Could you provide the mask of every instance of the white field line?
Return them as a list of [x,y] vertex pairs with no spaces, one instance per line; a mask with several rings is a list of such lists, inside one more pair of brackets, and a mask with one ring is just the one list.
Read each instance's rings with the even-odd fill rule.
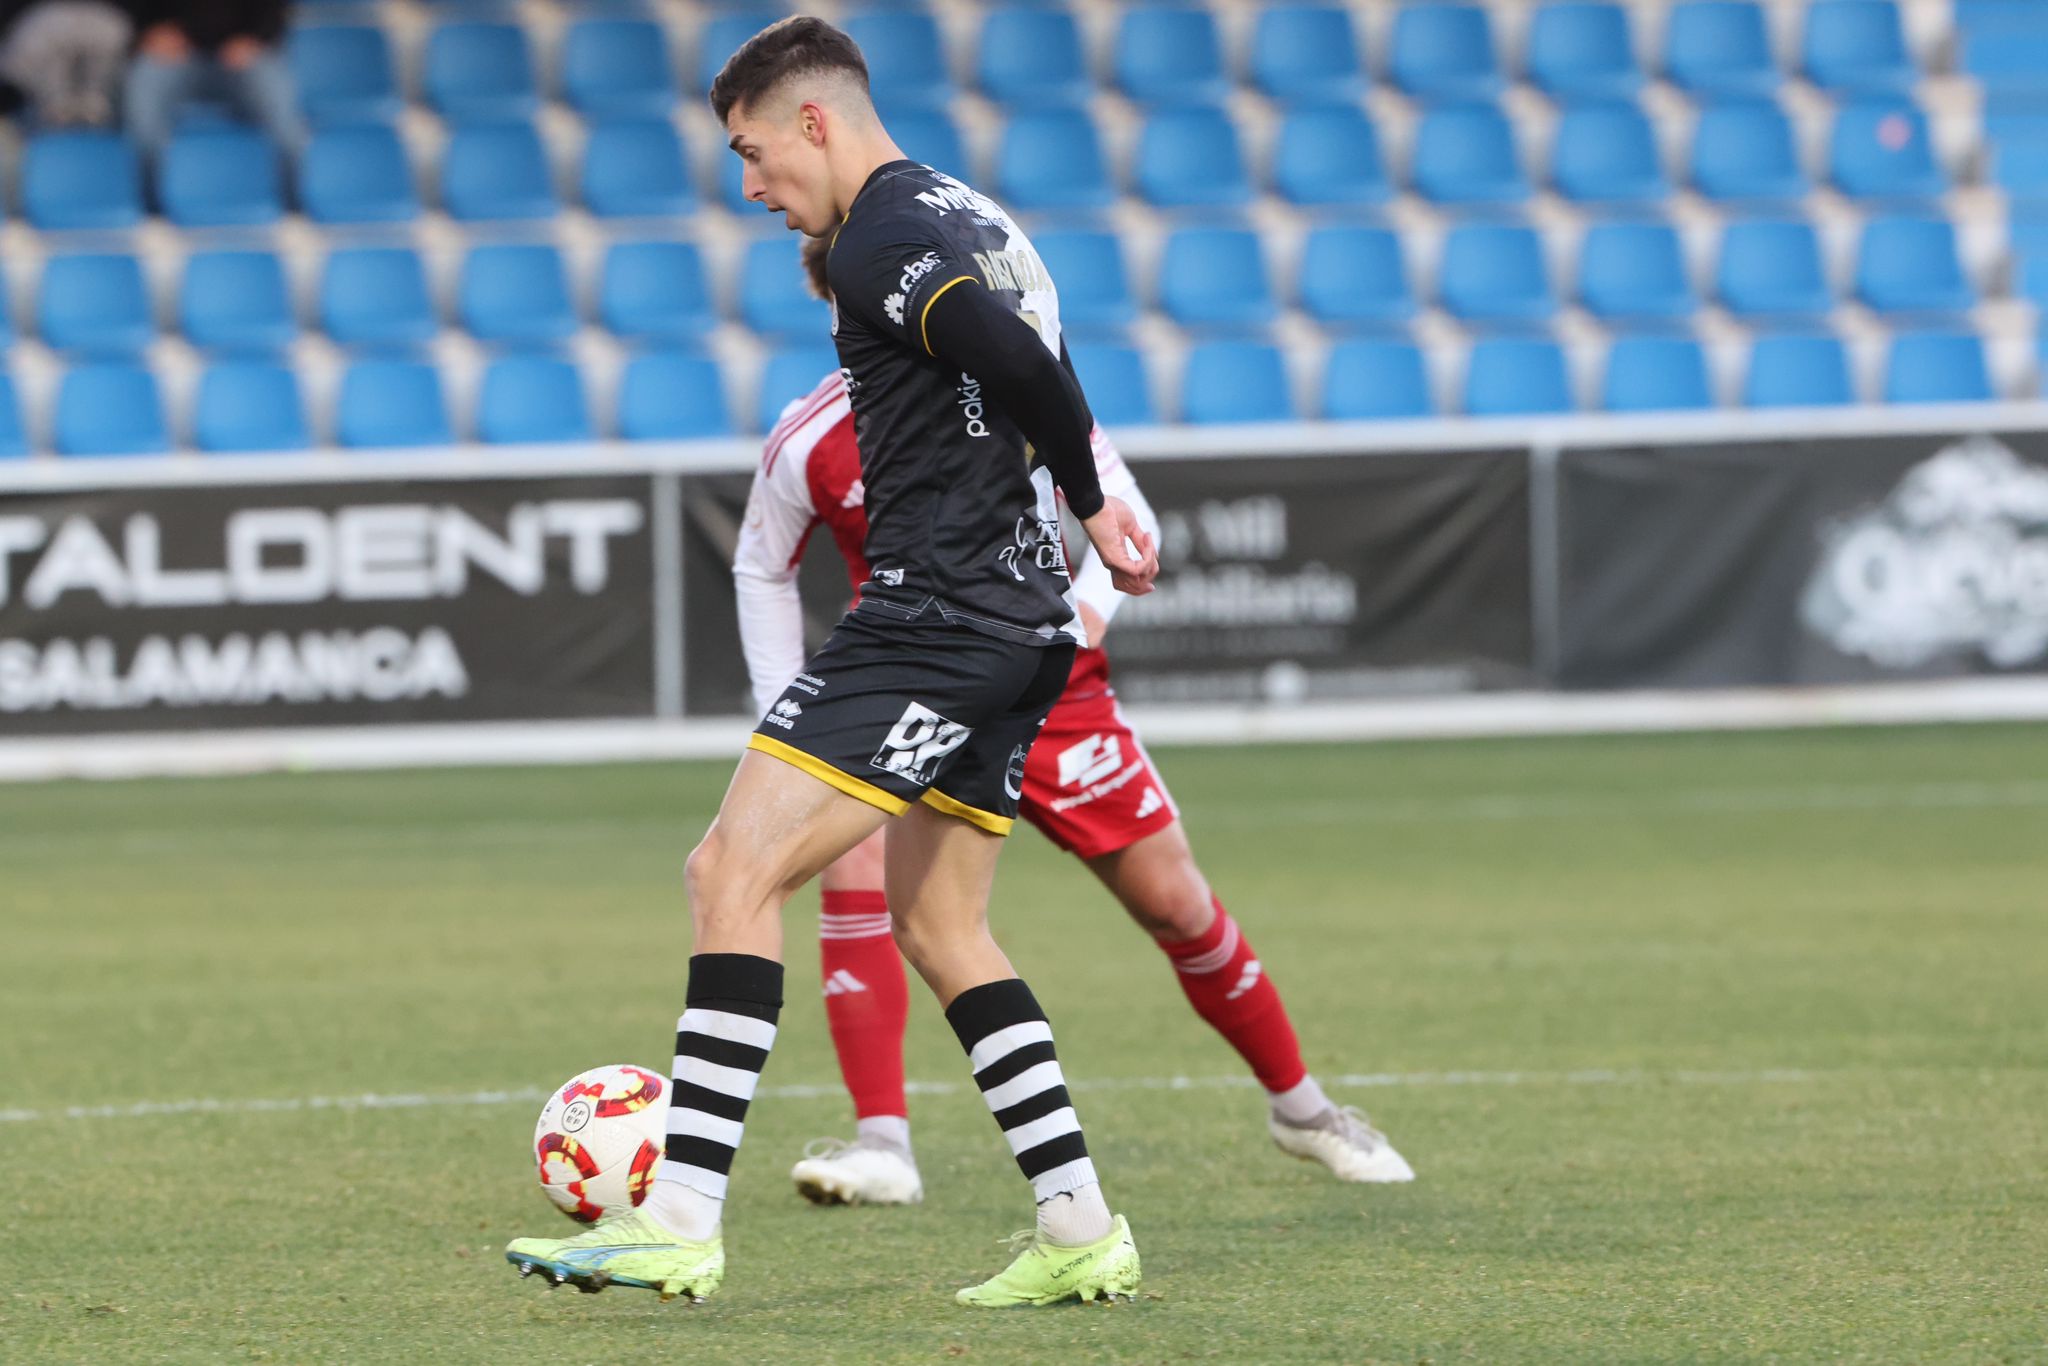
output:
[[[144,1119],[199,1114],[257,1114],[336,1110],[343,1111],[492,1107],[540,1102],[550,1093],[539,1087],[449,1093],[407,1093],[241,1099],[206,1098],[114,1105],[0,1110],[0,1124],[109,1119]],[[1469,1071],[1349,1074],[1322,1078],[1325,1084],[1342,1088],[1391,1087],[1636,1085],[1661,1084],[1744,1086],[1811,1082],[1822,1074],[1802,1069],[1772,1069],[1719,1071],[1586,1069],[1566,1071]],[[1246,1075],[1076,1079],[1067,1084],[1074,1091],[1253,1089],[1257,1080]],[[761,1087],[756,1097],[804,1101],[837,1098],[846,1094],[840,1085],[819,1083]],[[911,1081],[905,1089],[914,1095],[953,1095],[969,1089],[964,1083]]]

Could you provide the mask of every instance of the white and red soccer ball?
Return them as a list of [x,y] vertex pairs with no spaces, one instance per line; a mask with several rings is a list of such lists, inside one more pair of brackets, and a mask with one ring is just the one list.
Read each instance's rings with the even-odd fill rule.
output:
[[592,1223],[614,1209],[639,1206],[650,1188],[665,1145],[668,1081],[658,1073],[632,1065],[608,1065],[582,1072],[550,1095],[536,1124],[534,1150],[542,1192],[563,1212],[579,1222]]

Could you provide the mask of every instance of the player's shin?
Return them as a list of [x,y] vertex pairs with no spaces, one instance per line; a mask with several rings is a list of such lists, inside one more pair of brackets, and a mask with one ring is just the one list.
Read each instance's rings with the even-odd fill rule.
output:
[[1220,902],[1214,901],[1214,920],[1204,933],[1186,942],[1160,942],[1160,947],[1173,963],[1181,986],[1194,1010],[1239,1052],[1270,1096],[1308,1107],[1303,1119],[1318,1113],[1329,1104],[1308,1074],[1293,1026],[1276,986],[1265,972],[1251,945]]
[[903,964],[892,933],[886,898],[879,890],[825,890],[820,921],[820,964],[828,1023],[843,1079],[852,1098],[861,1136],[908,1148],[908,1127],[903,1052],[908,1013],[908,990]]

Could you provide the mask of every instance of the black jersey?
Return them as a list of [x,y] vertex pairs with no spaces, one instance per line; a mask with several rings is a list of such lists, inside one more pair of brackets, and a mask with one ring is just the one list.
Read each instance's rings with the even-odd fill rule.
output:
[[936,597],[949,616],[994,635],[1046,644],[1078,637],[1051,471],[1031,459],[1031,448],[1016,424],[984,399],[976,377],[950,368],[931,354],[923,327],[927,312],[941,294],[970,280],[1032,324],[1056,357],[1061,352],[1060,320],[1055,286],[1027,237],[995,203],[961,182],[915,163],[901,160],[879,167],[867,180],[834,238],[827,268],[834,297],[833,334],[851,399],[868,519],[869,590],[890,597]]

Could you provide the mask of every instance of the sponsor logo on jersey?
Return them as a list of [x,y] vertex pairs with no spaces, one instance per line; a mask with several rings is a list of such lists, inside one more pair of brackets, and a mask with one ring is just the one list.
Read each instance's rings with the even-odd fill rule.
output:
[[929,252],[904,267],[899,278],[898,289],[907,295],[918,280],[938,269],[942,262],[938,252]]
[[962,371],[957,391],[961,397],[956,401],[963,412],[965,432],[971,437],[982,438],[991,434],[985,420],[986,411],[980,381]]
[[911,702],[888,734],[870,765],[924,787],[932,781],[941,760],[965,742],[973,732],[971,728],[952,721],[919,703]]
[[802,706],[792,699],[786,697],[777,701],[767,715],[763,717],[764,722],[785,730],[793,729],[795,719],[802,714]]
[[883,301],[883,308],[886,315],[891,322],[901,326],[904,321],[905,296],[902,292],[889,294]]
[[1021,800],[1023,784],[1028,757],[1028,750],[1026,746],[1021,745],[1014,747],[1006,768],[1004,779],[1006,793],[1011,800]]
[[899,568],[874,570],[874,578],[878,581],[890,586],[901,586],[905,577],[905,571]]
[[1118,770],[1123,761],[1119,736],[1094,734],[1062,751],[1058,757],[1060,786],[1065,787],[1081,787],[1106,779]]
[[1043,571],[1066,573],[1067,565],[1060,525],[1057,521],[1042,520],[1030,517],[1019,517],[1015,523],[1013,544],[997,552],[999,560],[1018,582],[1026,581],[1020,566],[1027,561]]
[[1054,288],[1053,281],[1035,252],[1027,249],[1007,249],[972,253],[988,289],[1023,292],[1050,290]]

